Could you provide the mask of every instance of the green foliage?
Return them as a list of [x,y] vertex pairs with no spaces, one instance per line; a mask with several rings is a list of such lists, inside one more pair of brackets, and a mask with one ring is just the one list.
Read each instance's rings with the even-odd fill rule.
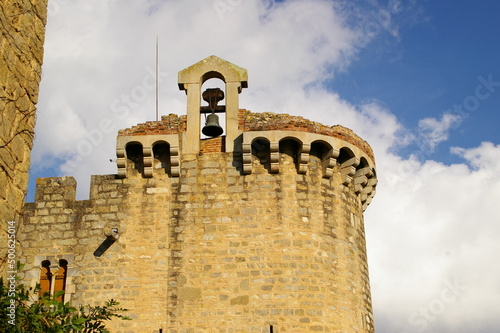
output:
[[[74,333],[78,332],[91,333],[102,333],[109,332],[105,327],[105,322],[115,317],[125,320],[131,320],[120,313],[128,310],[119,307],[119,303],[113,299],[109,300],[102,306],[80,306],[78,309],[56,299],[64,293],[59,291],[54,295],[45,294],[41,295],[39,287],[27,289],[24,285],[8,278],[5,284],[2,278],[0,279],[0,333],[23,333],[27,332],[34,333]],[[38,298],[33,296],[38,293]]]

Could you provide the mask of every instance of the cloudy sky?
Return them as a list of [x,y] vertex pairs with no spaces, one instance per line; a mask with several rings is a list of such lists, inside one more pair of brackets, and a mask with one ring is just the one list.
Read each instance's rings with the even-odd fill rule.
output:
[[185,114],[185,94],[177,88],[177,72],[208,56],[215,55],[249,70],[249,86],[240,96],[240,106],[255,112],[274,112],[298,115],[330,125],[341,124],[352,129],[371,144],[375,152],[379,182],[377,194],[365,215],[373,301],[377,331],[384,333],[440,332],[468,332],[491,333],[500,331],[500,218],[496,200],[500,197],[500,140],[497,128],[500,120],[500,2],[493,0],[428,0],[287,0],[283,1],[261,0],[50,0],[42,81],[40,92],[29,201],[32,197],[36,177],[71,175],[77,178],[79,199],[87,198],[90,175],[116,173],[114,148],[117,130],[155,119],[155,96],[152,82],[155,65],[155,40],[159,39],[160,87],[160,114]]

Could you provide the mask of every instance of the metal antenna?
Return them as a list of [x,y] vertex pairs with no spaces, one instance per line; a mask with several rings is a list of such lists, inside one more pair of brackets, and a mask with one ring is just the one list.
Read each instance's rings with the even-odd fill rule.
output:
[[158,121],[158,115],[159,117],[158,110],[158,36],[156,36],[156,74],[155,80],[156,84],[156,121]]

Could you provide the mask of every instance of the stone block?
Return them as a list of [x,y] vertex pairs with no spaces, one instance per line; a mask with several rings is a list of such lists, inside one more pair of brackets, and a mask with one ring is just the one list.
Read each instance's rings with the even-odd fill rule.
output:
[[179,300],[186,301],[193,301],[198,299],[201,298],[201,288],[189,287],[183,287],[178,289],[178,293],[177,296]]

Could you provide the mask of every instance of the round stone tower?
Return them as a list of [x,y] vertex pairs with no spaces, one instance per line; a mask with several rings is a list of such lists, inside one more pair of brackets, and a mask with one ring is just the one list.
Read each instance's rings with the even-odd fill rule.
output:
[[[179,87],[187,93],[187,116],[167,115],[159,121],[147,122],[119,132],[117,142],[117,175],[92,176],[89,200],[75,200],[76,182],[71,176],[38,179],[34,202],[25,205],[18,235],[23,249],[24,270],[20,276],[26,284],[34,286],[38,283],[49,293],[65,290],[64,301],[76,306],[83,304],[100,305],[112,297],[129,310],[130,321],[112,321],[108,327],[115,333],[199,333],[374,332],[366,255],[363,214],[375,193],[376,178],[373,154],[369,145],[350,130],[340,126],[327,126],[295,116],[266,113],[253,113],[239,108],[238,96],[247,85],[247,71],[213,56],[179,72]],[[221,83],[219,88],[201,89],[217,80]]]
[[[134,320],[145,320],[141,327],[151,325],[170,333],[205,332],[374,332],[366,253],[363,213],[374,195],[377,182],[373,153],[369,145],[350,130],[341,126],[328,126],[287,114],[253,113],[239,108],[238,95],[247,85],[247,71],[217,57],[211,56],[179,73],[179,88],[187,93],[187,116],[168,115],[155,122],[147,122],[119,132],[117,143],[118,178],[129,188],[124,213],[130,216],[114,226],[124,231],[120,240],[122,246],[115,251],[130,252],[127,263],[141,265],[141,273],[151,276],[141,289],[142,305],[137,304],[135,311],[149,313]],[[203,114],[220,115],[223,135],[205,139],[201,134]],[[212,78],[221,79],[224,89],[217,89],[217,100],[210,99],[211,90],[203,94],[202,85]],[[150,260],[140,260],[141,253]],[[148,226],[151,237],[143,230]],[[209,102],[203,107],[203,97]]]

